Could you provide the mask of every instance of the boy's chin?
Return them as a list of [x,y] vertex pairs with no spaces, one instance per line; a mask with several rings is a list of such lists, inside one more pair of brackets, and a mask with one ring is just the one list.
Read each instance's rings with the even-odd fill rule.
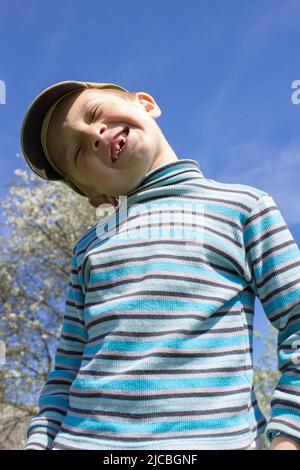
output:
[[117,198],[113,196],[101,195],[100,194],[92,197],[89,197],[88,200],[90,204],[91,205],[96,208],[103,204],[110,204],[116,207],[118,203],[118,199]]

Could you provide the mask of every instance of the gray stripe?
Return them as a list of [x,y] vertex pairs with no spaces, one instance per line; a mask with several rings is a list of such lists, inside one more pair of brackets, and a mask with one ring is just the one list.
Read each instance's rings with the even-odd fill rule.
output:
[[[95,263],[89,268],[91,273],[105,273],[107,270],[104,268],[109,268],[115,266],[118,268],[124,265],[129,268],[139,264],[144,264],[146,261],[166,259],[170,264],[173,260],[177,264],[182,262],[186,264],[199,266],[199,262],[204,265],[208,267],[214,267],[221,271],[223,271],[233,275],[237,272],[221,264],[213,263],[201,257],[201,251],[199,246],[199,256],[196,257],[191,255],[190,256],[178,254],[178,255],[163,253],[139,256],[137,257],[135,252],[130,253],[130,248],[126,249],[128,257],[122,256],[122,258],[116,260],[108,261],[104,263]],[[144,249],[144,243],[143,245],[143,251]],[[103,256],[103,252],[101,255]]]
[[97,371],[91,370],[80,370],[77,377],[80,378],[81,376],[86,377],[117,377],[120,379],[128,380],[128,376],[131,379],[135,379],[143,377],[149,377],[149,375],[151,379],[161,379],[161,375],[166,379],[170,376],[174,376],[178,375],[183,376],[189,376],[197,378],[201,378],[199,376],[203,378],[210,377],[216,377],[225,373],[229,373],[234,376],[244,376],[246,370],[252,370],[252,365],[245,365],[242,367],[234,367],[216,368],[208,369],[200,370],[202,369],[179,370],[165,370],[167,369],[159,370],[134,370],[118,372]]
[[[155,311],[151,312],[145,311],[145,313],[124,313],[127,312],[131,312],[128,310],[121,311],[115,310],[113,314],[108,313],[106,314],[101,314],[101,316],[95,320],[94,318],[90,321],[86,320],[86,325],[90,327],[103,323],[121,319],[124,320],[128,319],[165,320],[172,320],[175,322],[181,319],[187,320],[194,319],[201,322],[205,321],[207,325],[210,321],[214,321],[218,318],[223,321],[227,320],[229,324],[231,320],[237,322],[237,320],[230,317],[240,317],[241,313],[241,310],[231,312],[227,311],[219,312],[219,311],[209,316],[199,314],[192,315],[188,313],[185,315],[175,313],[171,315],[161,311],[157,313]],[[88,343],[89,344],[96,342],[104,337],[107,333],[89,338]],[[250,313],[253,315],[253,308]],[[224,313],[228,313],[227,314],[225,319]]]
[[139,360],[151,357],[162,357],[170,359],[189,358],[208,358],[230,356],[234,356],[242,354],[243,355],[250,352],[249,348],[245,349],[233,350],[221,353],[223,352],[202,353],[200,352],[186,353],[180,354],[182,353],[156,352],[150,353],[145,355],[135,354],[126,355],[122,354],[106,354],[102,352],[90,355],[84,354],[81,361],[89,361],[93,359],[109,360],[118,361],[126,361]]
[[139,283],[144,280],[149,279],[174,280],[186,282],[193,283],[215,287],[219,287],[221,289],[227,290],[235,292],[240,292],[240,288],[233,285],[228,282],[228,285],[224,283],[223,284],[216,282],[210,281],[203,277],[199,276],[195,277],[193,274],[189,277],[185,275],[181,276],[174,273],[168,273],[166,274],[161,271],[158,271],[151,274],[140,276],[135,277],[131,275],[127,275],[123,277],[118,277],[118,281],[112,283],[109,279],[100,283],[90,283],[91,287],[86,288],[86,292],[95,292],[103,290],[112,288],[116,286],[124,284]]
[[[87,419],[99,420],[115,423],[131,421],[136,422],[143,421],[147,419],[151,419],[151,422],[160,423],[169,422],[172,417],[172,421],[181,421],[184,419],[191,421],[198,421],[200,417],[213,419],[216,417],[220,417],[224,418],[238,415],[242,412],[247,410],[247,405],[233,407],[219,408],[208,410],[197,410],[166,412],[135,413],[115,412],[100,410],[96,410],[80,409],[69,406],[68,411],[68,416]],[[109,419],[104,419],[109,416]]]
[[142,299],[144,295],[147,300],[158,299],[168,301],[175,301],[177,296],[178,300],[187,299],[190,301],[195,300],[210,300],[212,304],[214,301],[217,306],[219,302],[222,306],[225,303],[226,299],[224,298],[209,296],[192,293],[184,293],[173,291],[174,292],[164,291],[160,291],[154,290],[152,291],[138,291],[131,293],[127,293],[123,295],[119,295],[108,300],[106,299],[102,301],[85,303],[85,308],[92,307],[96,305],[100,305],[104,304],[108,307],[111,303],[113,304],[115,300],[119,301],[122,299],[133,298],[131,297]]
[[273,269],[269,270],[264,276],[261,276],[260,281],[257,281],[257,287],[260,288],[264,286],[269,280],[282,273],[290,270],[296,267],[300,267],[300,260],[295,261],[292,259],[293,260],[289,260],[285,263],[281,263],[280,266],[274,266]]
[[283,297],[289,293],[294,291],[293,287],[297,286],[300,287],[300,276],[299,278],[288,283],[282,286],[272,290],[269,294],[264,297],[260,296],[260,301],[267,305],[271,300],[273,300],[272,301],[279,297],[283,298]]
[[195,389],[185,388],[183,392],[174,389],[171,394],[168,390],[167,392],[152,390],[133,392],[129,390],[123,391],[119,394],[106,390],[95,392],[95,389],[91,388],[84,388],[84,392],[79,389],[75,391],[75,387],[70,391],[70,395],[79,398],[106,398],[126,401],[130,400],[135,401],[146,401],[162,399],[173,399],[197,397],[202,398],[215,397],[219,396],[228,397],[245,393],[249,393],[250,385],[246,387],[240,386],[238,388],[230,387],[224,391],[208,388],[203,389],[199,388]]

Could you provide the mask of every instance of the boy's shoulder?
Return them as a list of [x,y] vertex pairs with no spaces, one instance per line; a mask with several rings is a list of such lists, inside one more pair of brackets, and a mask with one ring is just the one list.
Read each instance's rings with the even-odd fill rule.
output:
[[206,177],[203,190],[208,192],[205,197],[209,206],[207,209],[219,212],[229,220],[238,223],[241,229],[243,230],[251,216],[256,216],[261,213],[269,212],[277,208],[276,202],[268,191],[256,186],[242,183],[228,183],[213,179],[207,179]]
[[258,199],[264,195],[269,195],[268,192],[255,186],[250,185],[242,183],[229,183],[223,182],[218,180],[205,178],[205,180],[209,185],[212,190],[220,191],[224,190],[226,192],[237,195],[239,194],[244,195],[242,194],[247,194]]
[[245,204],[250,211],[254,208],[257,202],[264,196],[269,196],[270,198],[270,193],[258,187],[246,184],[240,183],[229,183],[218,181],[219,180],[205,178],[206,186],[209,190],[210,195],[214,198],[218,195],[226,201],[230,201],[238,203]]
[[92,242],[95,238],[97,228],[97,224],[100,222],[98,220],[96,223],[91,226],[90,226],[80,235],[79,236],[76,241],[73,248],[73,256],[76,258],[80,257],[80,256],[87,248]]

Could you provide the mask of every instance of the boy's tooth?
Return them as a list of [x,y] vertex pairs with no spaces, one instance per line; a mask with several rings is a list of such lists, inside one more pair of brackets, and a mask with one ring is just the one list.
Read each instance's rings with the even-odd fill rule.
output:
[[[115,150],[119,153],[120,149],[121,149],[121,147],[117,142],[114,146]],[[121,136],[124,143],[126,141],[126,137],[123,135]]]

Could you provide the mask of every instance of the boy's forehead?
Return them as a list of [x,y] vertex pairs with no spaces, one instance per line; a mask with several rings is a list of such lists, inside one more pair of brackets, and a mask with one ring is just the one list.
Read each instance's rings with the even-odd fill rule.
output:
[[52,116],[56,115],[56,119],[63,114],[67,114],[70,111],[75,110],[79,110],[90,101],[98,97],[102,97],[104,99],[114,98],[118,98],[117,96],[100,89],[93,88],[91,89],[87,89],[78,91],[68,96],[59,103]]
[[70,112],[78,112],[91,101],[99,97],[104,100],[111,99],[120,99],[120,96],[113,92],[116,90],[106,89],[89,88],[75,92],[68,96],[59,103],[53,113],[52,117],[50,121],[54,122],[60,121],[66,117]]
[[[85,101],[94,97],[102,97],[103,99],[120,98],[120,95],[118,94],[118,90],[106,88],[100,89],[102,88],[86,88],[88,89],[81,90],[77,95],[78,101]],[[70,99],[71,97],[73,95],[70,95]]]

